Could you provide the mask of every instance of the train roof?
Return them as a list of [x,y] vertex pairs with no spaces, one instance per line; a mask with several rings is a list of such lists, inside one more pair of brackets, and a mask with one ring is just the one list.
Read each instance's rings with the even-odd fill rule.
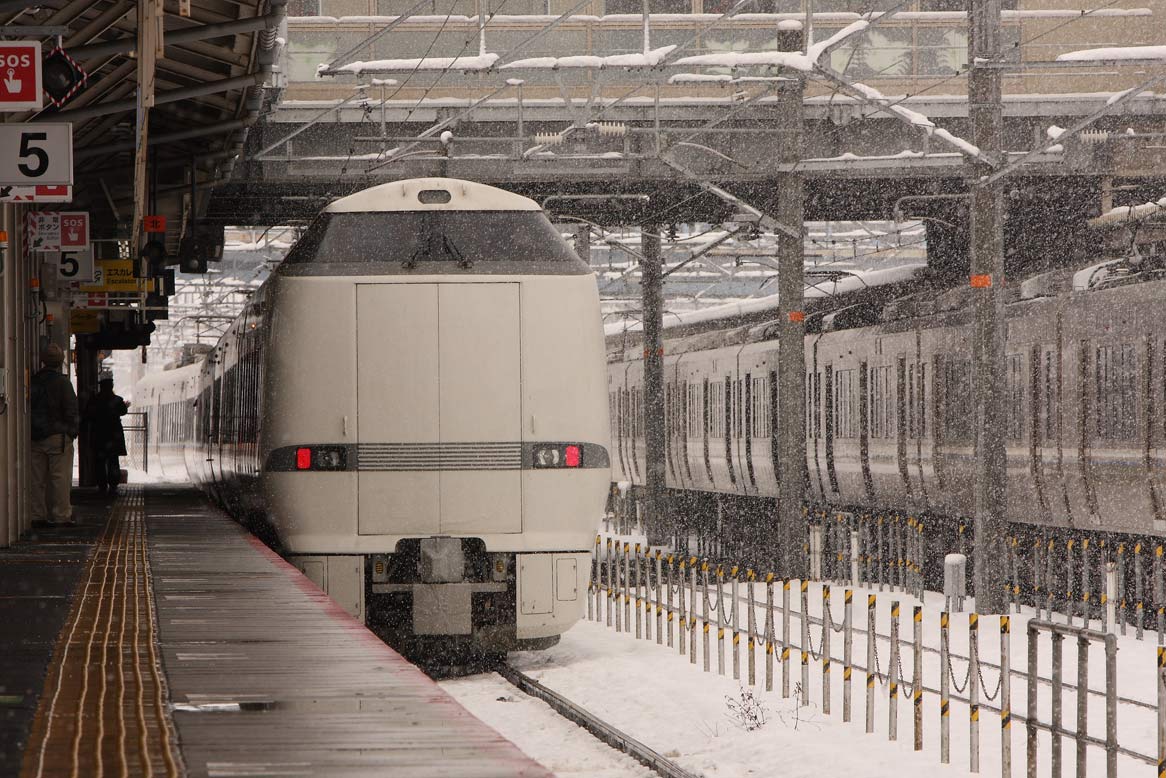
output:
[[457,179],[432,177],[402,180],[375,186],[333,201],[324,209],[325,213],[424,211],[542,211],[540,205],[533,200],[489,185]]

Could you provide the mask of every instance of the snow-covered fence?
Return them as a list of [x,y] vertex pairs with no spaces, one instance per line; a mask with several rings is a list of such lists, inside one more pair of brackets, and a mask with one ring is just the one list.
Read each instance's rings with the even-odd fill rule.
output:
[[[896,740],[902,722],[911,727],[913,749],[937,751],[939,762],[950,763],[954,745],[966,750],[969,769],[980,772],[982,756],[999,763],[1000,776],[1012,776],[1013,721],[1024,724],[1027,772],[1035,778],[1037,732],[1046,733],[1039,745],[1048,749],[1052,775],[1061,776],[1060,742],[1072,738],[1079,761],[1103,757],[1108,775],[1118,765],[1157,765],[1144,732],[1161,732],[1158,751],[1166,767],[1166,686],[1159,676],[1154,686],[1163,690],[1157,702],[1137,698],[1145,683],[1119,696],[1114,658],[1119,636],[1032,615],[990,617],[1000,636],[981,645],[981,616],[969,612],[966,630],[957,628],[937,597],[929,608],[905,592],[888,604],[873,587],[844,586],[843,614],[838,622],[832,584],[778,578],[748,569],[609,540],[594,569],[588,611],[592,618],[621,632],[671,649],[705,672],[716,672],[772,693],[777,662],[781,661],[781,696],[807,706],[813,698],[823,715],[829,715],[840,701],[843,721],[851,721],[851,679],[855,671],[866,674],[866,733],[885,727],[886,738]],[[1062,651],[1053,651],[1051,673],[1042,676],[1034,634],[1052,633],[1056,642],[1068,635],[1078,638],[1069,659],[1078,665],[1076,684],[1065,682]],[[1105,688],[1090,688],[1088,641],[1106,643]],[[1067,730],[1061,718],[1065,693],[1077,700],[1076,728]],[[852,610],[855,594],[867,596],[866,629],[855,626]],[[1105,699],[1104,738],[1090,732],[1102,719],[1088,705],[1090,695]],[[999,735],[982,736],[980,714],[985,711],[999,715]],[[1119,708],[1135,741],[1118,746],[1116,718]],[[967,730],[953,734],[951,724],[953,706],[966,711]],[[790,687],[790,651],[800,652],[800,683]],[[855,636],[866,640],[866,665],[854,662]],[[1027,645],[1014,656],[1012,649],[1014,618]],[[928,700],[936,701],[937,728],[926,726]],[[910,608],[911,634],[900,637],[900,622]],[[757,665],[757,649],[765,652],[764,681]],[[1021,699],[1014,702],[1012,678],[1018,678]],[[790,640],[795,619],[801,638]],[[910,706],[899,706],[900,694],[911,701]],[[915,529],[904,521],[905,539]],[[984,674],[996,674],[997,684],[990,684]],[[791,604],[790,590],[798,592],[798,603]],[[1141,647],[1131,636],[1128,648]],[[833,636],[841,632],[841,651]],[[725,659],[726,641],[733,661]],[[841,663],[841,687],[835,683]],[[955,668],[967,671],[960,680]],[[928,623],[939,627],[929,635]],[[1148,721],[1156,716],[1156,730]]]

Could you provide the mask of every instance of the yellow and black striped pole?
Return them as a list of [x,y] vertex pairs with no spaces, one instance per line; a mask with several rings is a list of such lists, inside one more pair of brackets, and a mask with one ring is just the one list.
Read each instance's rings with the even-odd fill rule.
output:
[[876,628],[876,594],[868,594],[867,630],[867,644],[866,661],[867,665],[866,678],[866,734],[873,734],[875,723],[875,684],[877,679]]
[[967,687],[969,703],[969,768],[972,773],[979,773],[979,735],[979,679],[978,642],[978,614],[969,612],[969,678]]
[[822,671],[822,710],[824,714],[829,715],[831,711],[831,648],[832,620],[830,599],[831,593],[831,586],[823,583],[821,592],[822,602],[822,632],[820,644]]
[[606,552],[604,562],[604,570],[606,581],[607,596],[606,601],[606,626],[613,627],[613,608],[614,596],[612,558],[612,552],[613,540],[609,536],[606,543]]
[[1011,776],[1011,704],[1010,681],[1010,617],[1002,614],[999,618],[1000,642],[1000,707],[1001,729],[1001,775],[1007,777]]
[[734,680],[740,680],[740,644],[739,571],[739,567],[735,565],[730,570],[731,581],[730,594],[732,620],[732,656],[733,676]]
[[675,612],[673,599],[675,568],[675,557],[670,553],[667,558],[668,565],[667,569],[666,588],[666,614],[665,612],[667,627],[667,647],[674,648],[674,636]]
[[636,639],[642,639],[643,635],[642,612],[642,606],[643,600],[641,590],[641,574],[642,570],[641,559],[641,544],[637,542],[634,547],[635,556],[634,567],[635,620],[635,635]]
[[774,618],[774,573],[767,573],[765,580],[766,588],[766,614],[764,635],[766,656],[765,681],[766,692],[773,691],[775,629]]
[[940,613],[940,723],[940,759],[942,764],[950,764],[950,638],[949,614],[946,610]]
[[888,661],[889,687],[888,726],[888,739],[892,741],[897,740],[898,708],[898,694],[899,678],[898,667],[900,654],[899,633],[900,603],[894,600],[891,605],[890,638],[890,655]]
[[922,678],[923,672],[922,665],[923,645],[922,606],[914,606],[913,611],[913,675],[912,682],[914,751],[920,751],[923,747],[923,709],[922,705],[923,683]]
[[[658,548],[655,553],[655,598],[656,634],[656,644],[662,644],[664,628],[663,622],[664,614],[663,610],[662,591],[663,582],[662,571],[662,551]],[[671,618],[670,612],[667,618]]]
[[791,584],[790,579],[785,577],[782,584],[782,627],[781,660],[782,670],[782,698],[789,698],[790,669],[789,665],[790,651],[790,588]]
[[1157,730],[1158,750],[1157,773],[1158,778],[1166,778],[1166,647],[1160,646],[1157,649]]
[[677,582],[678,606],[678,625],[677,629],[678,637],[677,646],[679,655],[687,654],[687,611],[685,603],[686,594],[687,560],[681,557],[679,564],[679,570]]
[[1076,544],[1075,539],[1071,538],[1066,541],[1066,555],[1065,559],[1066,571],[1065,575],[1066,585],[1066,614],[1069,625],[1073,624],[1074,613],[1076,608],[1076,601],[1073,584],[1075,575],[1074,558],[1074,551]]
[[709,569],[709,561],[703,560],[701,566],[702,613],[703,649],[703,671],[707,673],[710,669],[710,609],[708,573]]
[[631,632],[631,617],[630,613],[631,605],[631,582],[630,555],[631,543],[625,541],[623,547],[623,597],[624,625],[625,631]]
[[808,602],[808,581],[803,578],[800,582],[801,632],[801,701],[803,705],[809,705],[809,670],[810,618]]
[[1144,602],[1145,598],[1144,585],[1145,579],[1141,543],[1136,543],[1134,549],[1135,600],[1136,638],[1140,641],[1144,636]]
[[752,687],[756,682],[755,636],[756,632],[755,605],[753,583],[755,579],[755,572],[749,568],[746,572],[747,598],[747,680]]
[[689,593],[689,650],[690,664],[696,664],[697,651],[696,640],[697,612],[696,601],[698,590],[697,580],[698,572],[697,559],[694,555],[689,561],[690,569],[689,584],[690,588]]
[[724,568],[718,564],[715,571],[716,585],[717,621],[718,675],[725,676],[725,652],[724,648],[725,628],[725,611],[723,586],[724,580]]
[[587,603],[588,609],[588,620],[592,621],[596,620],[596,596],[598,592],[598,561],[601,550],[601,535],[597,534],[595,544],[595,549],[591,564],[591,572],[588,583]]
[[843,722],[850,722],[852,717],[852,697],[853,621],[852,607],[853,599],[853,589],[847,588],[844,593],[844,609],[843,632],[844,636],[843,665]]

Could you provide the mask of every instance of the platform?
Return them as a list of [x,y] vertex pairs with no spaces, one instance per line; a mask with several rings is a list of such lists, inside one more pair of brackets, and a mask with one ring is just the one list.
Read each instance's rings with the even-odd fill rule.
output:
[[[23,663],[0,663],[0,686],[40,688],[22,699],[25,714],[35,711],[22,736],[19,775],[293,776],[547,776],[548,772],[471,714],[324,595],[301,574],[189,488],[134,487],[101,516],[93,517],[78,530],[51,530],[81,536],[69,547],[75,570],[72,596],[58,594],[71,586],[63,581],[44,608],[58,614],[38,626],[41,641],[28,640]],[[38,604],[27,599],[0,599],[0,624]],[[41,538],[5,553],[39,554],[48,542]],[[97,526],[101,531],[82,566],[75,561]],[[19,734],[20,723],[15,715],[1,733],[7,742]],[[60,626],[52,641],[42,639],[53,623]],[[0,567],[0,575],[9,576],[14,568]]]

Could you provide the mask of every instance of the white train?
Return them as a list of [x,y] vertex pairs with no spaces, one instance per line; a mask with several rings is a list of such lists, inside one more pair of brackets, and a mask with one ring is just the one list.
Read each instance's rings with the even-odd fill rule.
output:
[[200,362],[146,378],[134,394],[149,415],[150,463],[167,476],[189,475],[236,515],[270,531],[279,550],[339,603],[390,638],[440,636],[440,641],[497,651],[550,645],[579,618],[584,605],[596,519],[603,512],[610,476],[604,345],[595,277],[555,230],[534,201],[491,186],[436,177],[380,185],[335,201],[315,220],[210,354]]

